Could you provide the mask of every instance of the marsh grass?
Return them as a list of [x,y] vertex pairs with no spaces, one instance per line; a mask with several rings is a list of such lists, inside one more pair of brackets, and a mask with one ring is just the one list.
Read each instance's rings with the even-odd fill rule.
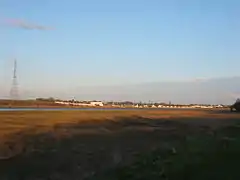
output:
[[41,179],[143,179],[221,179],[227,178],[234,179],[238,178],[237,164],[239,160],[240,145],[239,114],[220,113],[215,111],[155,111],[157,110],[131,111],[127,111],[50,111],[0,112],[0,152],[2,156],[5,154],[5,159],[0,160],[0,179],[11,179],[15,180],[22,179],[26,180]]

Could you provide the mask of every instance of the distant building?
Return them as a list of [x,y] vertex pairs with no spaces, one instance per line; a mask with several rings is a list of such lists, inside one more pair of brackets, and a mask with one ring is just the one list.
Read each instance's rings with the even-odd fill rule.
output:
[[104,103],[100,101],[86,102],[71,102],[59,101],[55,101],[56,104],[68,105],[77,106],[105,106],[102,104]]
[[90,102],[90,105],[95,106],[104,106],[103,103],[104,102],[98,101],[93,101],[95,102]]

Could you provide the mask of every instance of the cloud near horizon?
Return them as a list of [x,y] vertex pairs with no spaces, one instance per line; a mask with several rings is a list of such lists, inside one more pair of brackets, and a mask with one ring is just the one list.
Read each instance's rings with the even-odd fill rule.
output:
[[3,24],[8,26],[12,26],[12,27],[24,29],[29,30],[52,30],[55,28],[45,26],[39,25],[32,23],[27,22],[23,20],[17,19],[12,19],[6,18],[2,20]]

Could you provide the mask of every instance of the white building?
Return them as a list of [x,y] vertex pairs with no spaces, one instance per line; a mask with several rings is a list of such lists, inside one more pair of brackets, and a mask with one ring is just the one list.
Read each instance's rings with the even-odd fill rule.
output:
[[90,105],[95,106],[103,106],[103,102],[99,101],[95,102],[90,102]]

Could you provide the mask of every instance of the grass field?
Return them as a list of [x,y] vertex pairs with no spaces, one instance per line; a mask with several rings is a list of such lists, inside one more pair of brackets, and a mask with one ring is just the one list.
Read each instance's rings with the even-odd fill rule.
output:
[[73,180],[78,179],[112,179],[198,179],[240,179],[240,175],[238,172],[238,162],[240,162],[240,114],[226,111],[208,110],[131,110],[126,111],[30,111],[8,112],[0,112],[0,179],[26,180],[41,179],[69,179]]

